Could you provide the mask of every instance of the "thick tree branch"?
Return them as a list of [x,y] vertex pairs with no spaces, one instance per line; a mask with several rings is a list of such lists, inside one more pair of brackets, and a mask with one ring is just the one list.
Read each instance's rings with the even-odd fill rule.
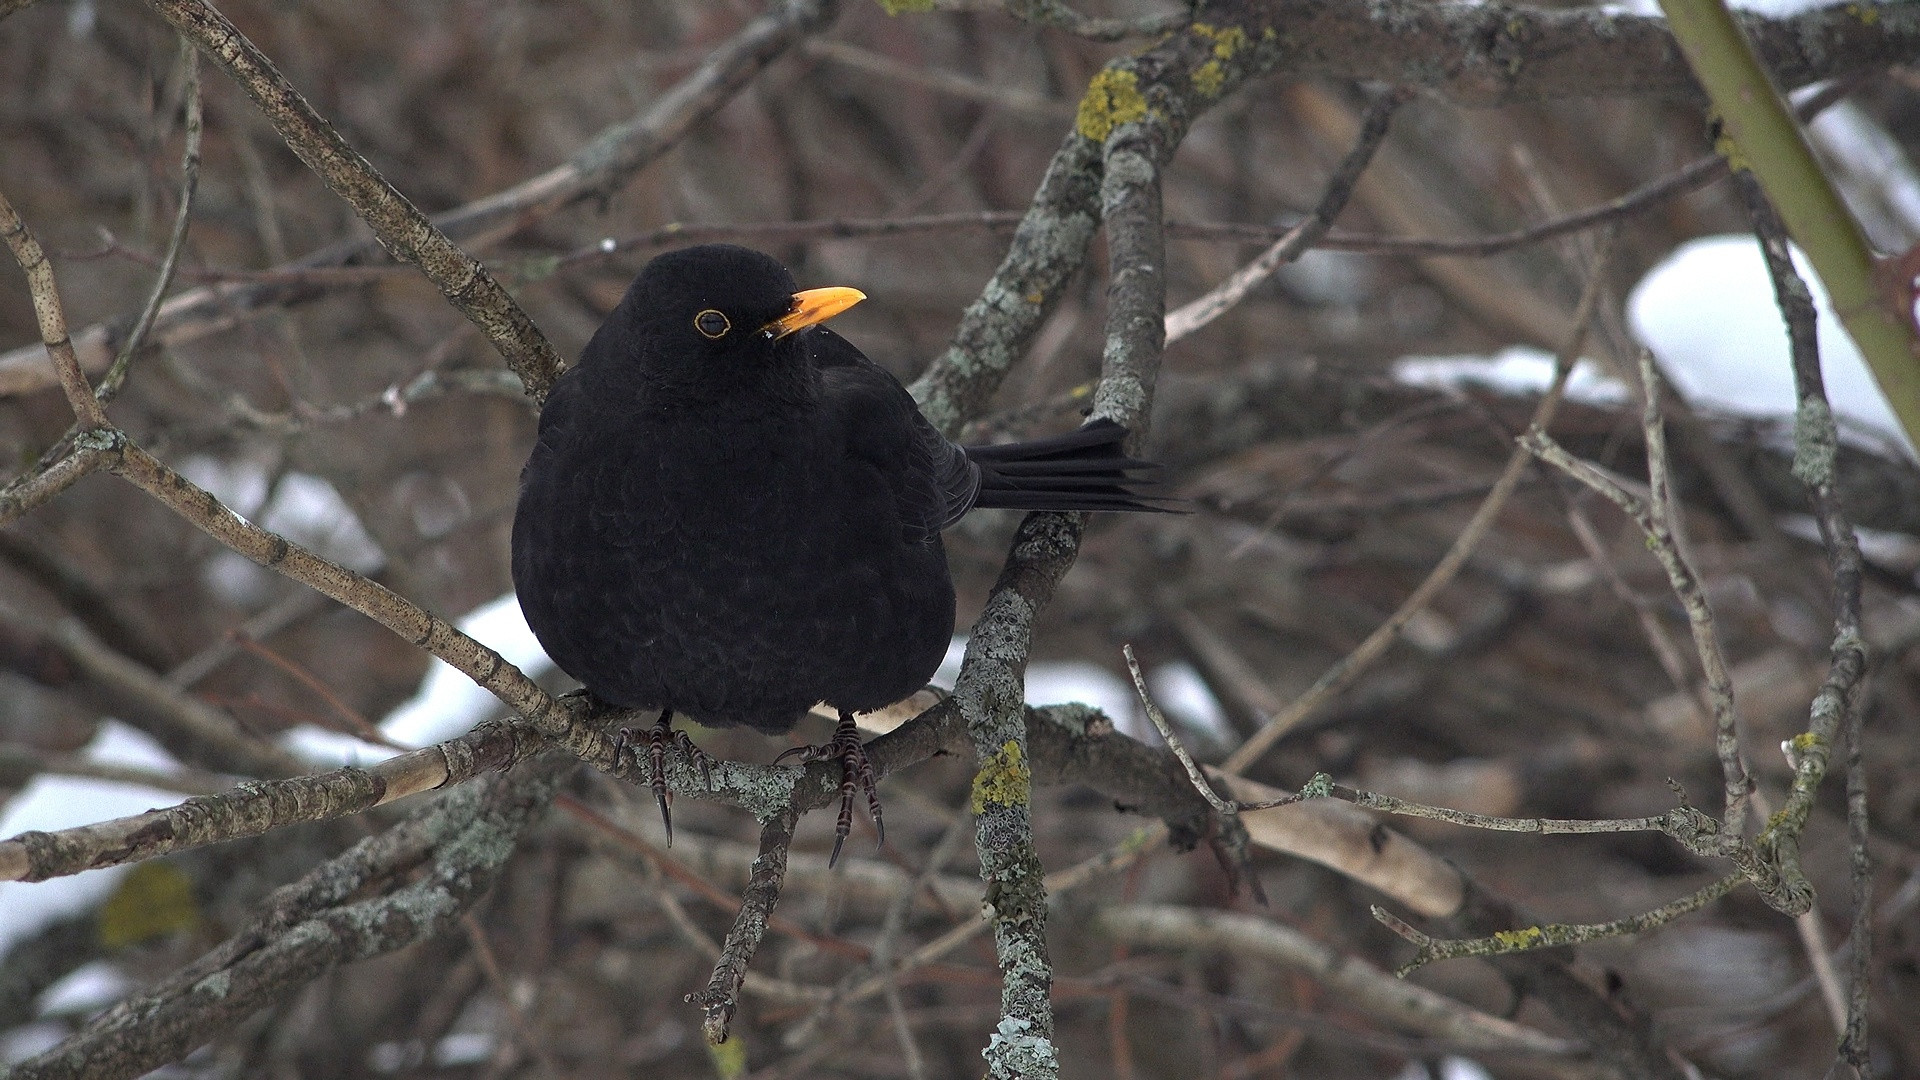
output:
[[[538,820],[574,761],[555,753],[515,771],[460,786],[401,826],[365,841],[279,892],[259,922],[146,992],[118,1003],[61,1044],[11,1067],[11,1080],[110,1080],[141,1075],[222,1034],[261,1008],[283,999],[339,965],[398,949],[447,929],[487,889],[527,828]],[[424,861],[421,875],[412,881],[369,899],[352,899],[362,890]]]
[[457,739],[410,752],[369,767],[346,767],[324,773],[244,784],[229,791],[192,798],[168,808],[51,833],[31,831],[0,842],[0,880],[38,881],[101,867],[129,863],[211,843],[258,835],[296,823],[330,820],[368,810],[420,792],[449,786],[508,767],[549,745],[522,725],[488,723]]

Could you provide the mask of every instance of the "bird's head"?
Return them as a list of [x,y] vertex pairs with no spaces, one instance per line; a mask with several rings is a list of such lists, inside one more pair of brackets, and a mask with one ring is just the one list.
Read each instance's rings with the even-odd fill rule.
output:
[[587,349],[582,361],[629,380],[637,376],[648,386],[682,400],[771,393],[782,398],[802,391],[807,376],[805,353],[795,335],[864,300],[864,294],[849,288],[799,290],[790,272],[772,257],[744,247],[714,244],[665,253],[648,262]]

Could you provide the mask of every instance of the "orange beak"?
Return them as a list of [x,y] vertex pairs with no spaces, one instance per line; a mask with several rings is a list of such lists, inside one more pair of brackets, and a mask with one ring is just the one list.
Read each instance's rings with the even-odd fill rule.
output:
[[793,296],[793,306],[787,314],[766,325],[762,330],[778,338],[825,321],[864,300],[865,294],[856,289],[841,287],[830,287],[800,291]]

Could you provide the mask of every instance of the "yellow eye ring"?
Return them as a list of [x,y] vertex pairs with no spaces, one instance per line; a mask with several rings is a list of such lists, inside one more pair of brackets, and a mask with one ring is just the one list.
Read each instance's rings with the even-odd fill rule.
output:
[[730,320],[719,310],[708,308],[697,313],[694,320],[694,326],[697,332],[709,339],[719,339],[731,330]]

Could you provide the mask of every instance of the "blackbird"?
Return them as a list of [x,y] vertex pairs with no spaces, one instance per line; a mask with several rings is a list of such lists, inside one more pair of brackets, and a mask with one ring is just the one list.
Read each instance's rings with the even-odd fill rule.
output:
[[845,774],[833,857],[849,832],[856,784],[865,790],[870,814],[884,837],[874,776],[850,714],[882,708],[921,689],[943,660],[954,626],[956,603],[940,532],[975,507],[1057,510],[1166,510],[1140,472],[1157,467],[1124,455],[1122,426],[1098,420],[1070,434],[1006,445],[961,447],[940,436],[895,377],[820,323],[865,298],[853,288],[798,289],[790,272],[770,256],[737,246],[708,245],[662,254],[647,265],[543,404],[536,443],[524,469],[512,537],[512,576],[528,623],[554,663],[609,705],[660,709],[648,738],[651,783],[672,836],[663,754],[669,741],[683,746],[703,770],[708,762],[670,722],[677,712],[705,724],[786,733],[818,702],[839,712],[831,742],[785,753],[841,762]]

